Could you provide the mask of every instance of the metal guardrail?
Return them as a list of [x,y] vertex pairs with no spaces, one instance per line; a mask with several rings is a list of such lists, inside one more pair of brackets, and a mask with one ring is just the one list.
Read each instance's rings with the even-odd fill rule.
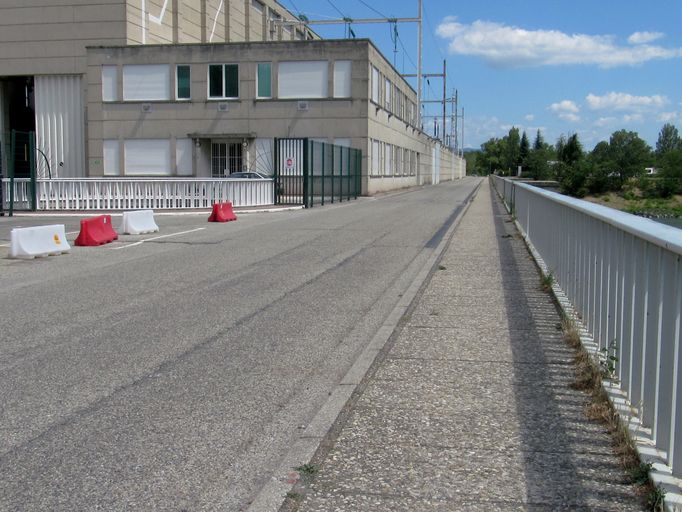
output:
[[650,439],[667,465],[673,478],[682,478],[682,351],[681,329],[682,301],[682,231],[650,220],[491,175],[493,185],[517,221],[527,240],[540,257],[571,304],[594,341],[599,354],[611,353],[617,357],[614,384],[619,387],[640,423],[640,429],[650,429]]
[[[37,190],[37,209],[42,211],[55,210],[184,209],[209,208],[215,202],[231,201],[235,207],[273,205],[274,201],[274,180],[232,179],[170,178],[76,178],[40,179],[36,180]],[[27,209],[30,204],[30,178],[16,178],[14,182],[14,208]],[[10,186],[9,179],[4,178],[3,183],[6,187]],[[5,194],[5,203],[9,202],[9,194]]]

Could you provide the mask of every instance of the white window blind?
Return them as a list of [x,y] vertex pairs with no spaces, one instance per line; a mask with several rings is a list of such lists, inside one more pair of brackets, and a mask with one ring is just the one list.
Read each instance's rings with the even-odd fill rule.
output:
[[104,175],[109,176],[120,176],[120,164],[119,151],[120,145],[118,140],[103,140],[103,157]]
[[298,61],[294,62],[280,62],[278,66],[278,97],[282,99],[293,98],[324,98],[328,97],[328,65],[327,61]]
[[372,140],[372,147],[371,151],[372,155],[372,162],[371,175],[380,175],[380,145],[378,140]]
[[102,66],[102,100],[106,102],[109,101],[118,101],[117,84],[117,66],[110,65],[106,66]]
[[192,176],[192,140],[188,138],[181,139],[176,139],[176,160],[177,176]]
[[334,98],[347,98],[351,97],[351,72],[352,62],[348,60],[342,61],[334,61]]
[[378,104],[379,102],[379,72],[377,68],[372,67],[372,90],[371,97],[372,101]]
[[392,86],[391,82],[387,79],[385,81],[385,96],[384,94],[385,102],[385,108],[390,111],[391,111],[391,92]]
[[351,147],[351,139],[349,138],[335,138],[333,142],[335,145],[345,147]]
[[170,141],[165,139],[137,139],[135,140],[125,140],[124,145],[125,173],[130,176],[137,175],[170,175]]
[[125,65],[123,68],[123,97],[124,101],[139,101],[170,100],[170,65]]

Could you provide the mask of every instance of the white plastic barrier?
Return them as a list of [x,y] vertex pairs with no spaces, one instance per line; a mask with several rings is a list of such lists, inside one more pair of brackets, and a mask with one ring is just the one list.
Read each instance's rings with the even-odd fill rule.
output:
[[124,234],[130,234],[134,235],[148,233],[158,232],[159,228],[154,219],[153,210],[138,210],[136,211],[131,211],[123,212],[122,223],[120,231]]
[[69,252],[71,248],[66,238],[64,225],[49,225],[47,226],[42,226],[23,228],[16,228],[11,231],[11,235],[10,258],[31,259],[37,257],[44,257],[50,255],[58,255],[64,253]]

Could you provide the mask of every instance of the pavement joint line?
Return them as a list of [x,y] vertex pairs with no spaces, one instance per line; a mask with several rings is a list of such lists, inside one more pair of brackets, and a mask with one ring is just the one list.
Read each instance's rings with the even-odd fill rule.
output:
[[191,233],[199,231],[206,229],[207,228],[201,227],[202,228],[197,228],[190,230],[153,237],[142,240],[125,245],[118,247],[114,247],[110,250],[119,250],[140,245],[145,242],[157,240],[180,235],[185,234]]
[[[286,477],[293,467],[298,467],[309,463],[346,404],[359,385],[348,383],[344,386],[350,392],[345,399],[337,394],[342,383],[347,381],[360,365],[368,367],[364,374],[370,369],[381,350],[376,348],[380,342],[382,348],[388,341],[408,308],[400,305],[406,301],[410,304],[418,297],[434,270],[436,265],[446,250],[455,232],[479,191],[483,182],[482,179],[464,200],[461,210],[435,248],[426,248],[430,253],[423,267],[402,297],[400,302],[388,316],[373,338],[368,344],[326,401],[314,417],[304,432],[314,424],[324,422],[323,416],[333,417],[322,437],[304,437],[300,434],[294,445],[284,457],[284,461],[261,488],[245,512],[274,512],[280,509],[286,498],[287,493],[292,490],[296,482],[290,484]],[[371,358],[369,362],[364,361]]]

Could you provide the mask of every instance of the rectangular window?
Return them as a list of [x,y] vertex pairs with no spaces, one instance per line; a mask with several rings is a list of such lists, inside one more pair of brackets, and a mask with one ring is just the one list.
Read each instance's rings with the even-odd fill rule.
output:
[[348,60],[334,61],[334,98],[351,98],[351,74],[352,62]]
[[181,100],[187,100],[191,98],[191,85],[190,65],[178,65],[176,68],[176,99]]
[[160,176],[164,176],[171,175],[170,148],[170,140],[164,139],[132,139],[124,141],[124,152],[125,174],[130,176],[135,175],[145,176],[149,175]]
[[264,4],[261,1],[257,0],[251,0],[251,5],[257,12],[262,14],[264,8]]
[[106,66],[102,66],[102,100],[105,102],[118,101],[118,92],[117,94],[118,87],[117,66],[113,65],[108,65]]
[[271,63],[257,63],[257,98],[272,98],[271,70]]
[[380,148],[379,141],[375,140],[372,140],[371,151],[371,174],[375,176],[380,175],[380,157],[379,159]]
[[280,62],[278,66],[278,98],[282,99],[311,98],[328,98],[328,61],[291,61],[289,62]]
[[240,172],[244,170],[243,162],[242,143],[211,143],[211,168],[213,177],[224,177],[235,172]]
[[192,176],[193,172],[192,167],[192,148],[193,146],[192,139],[188,138],[183,138],[181,139],[176,139],[176,172],[178,176]]
[[208,78],[209,99],[237,99],[239,96],[239,77],[237,64],[221,64],[219,65],[213,64],[209,65]]
[[372,76],[371,85],[372,88],[371,93],[371,100],[375,103],[379,104],[379,73],[378,68],[372,67],[372,73],[371,78]]
[[123,97],[124,101],[157,101],[170,100],[170,72],[169,65],[123,65]]
[[103,163],[104,167],[103,171],[105,176],[120,176],[119,151],[119,140],[103,140]]
[[385,82],[385,89],[384,100],[385,98],[384,104],[386,109],[390,111],[391,111],[391,89],[392,85],[390,81],[391,80],[386,79]]

